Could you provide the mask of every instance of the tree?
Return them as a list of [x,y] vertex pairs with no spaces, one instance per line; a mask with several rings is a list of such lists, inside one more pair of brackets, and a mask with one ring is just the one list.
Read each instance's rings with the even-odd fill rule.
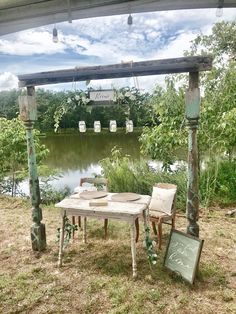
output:
[[205,94],[202,102],[201,119],[201,123],[199,132],[200,146],[202,152],[207,150],[208,155],[221,155],[226,152],[231,157],[233,148],[236,144],[235,124],[232,117],[236,118],[235,114],[236,102],[236,22],[221,22],[214,24],[211,35],[200,35],[194,40],[189,54],[194,54],[198,53],[205,54],[212,54],[214,58],[213,68],[211,72],[205,72],[203,79],[203,83]]
[[214,77],[211,81],[207,81],[205,85],[205,95],[202,102],[201,117],[201,122],[199,132],[199,145],[201,152],[207,151],[209,156],[215,157],[217,155],[219,156],[225,153],[230,157],[236,144],[236,134],[235,130],[236,112],[236,61],[230,61],[226,68],[222,68],[220,78]]
[[18,114],[19,110],[18,101],[17,101],[19,94],[20,96],[20,91],[14,89],[10,91],[1,91],[0,94],[0,117],[4,117],[8,119],[16,118]]
[[151,128],[145,128],[140,138],[142,145],[142,150],[145,155],[149,155],[153,159],[157,159],[163,161],[163,167],[168,170],[170,165],[178,158],[176,153],[178,149],[183,147],[186,143],[187,135],[186,128],[184,128],[184,92],[183,88],[176,89],[174,79],[169,77],[165,80],[167,86],[165,90],[157,86],[152,96],[151,101],[152,105],[156,110],[155,112],[158,118],[158,124]]
[[153,115],[152,107],[148,101],[150,95],[147,93],[143,93],[138,90],[139,89],[126,87],[115,91],[116,98],[111,106],[103,106],[101,103],[99,106],[91,107],[93,103],[89,98],[89,93],[92,89],[85,91],[79,91],[69,92],[64,95],[59,105],[54,113],[55,125],[55,129],[59,129],[59,126],[63,128],[73,127],[77,126],[79,120],[86,120],[88,127],[93,127],[93,123],[96,119],[101,121],[102,126],[109,127],[109,120],[116,120],[119,127],[125,126],[125,120],[130,119],[134,120],[134,126],[142,126],[148,124],[152,124],[152,113]]
[[[135,126],[153,125],[152,119],[153,109],[148,100],[151,96],[147,93],[144,93],[135,88],[125,87],[115,91],[116,95],[116,101],[110,106],[105,106],[101,105],[94,107],[86,105],[92,104],[89,98],[89,92],[92,88],[85,91],[80,90],[55,92],[41,89],[36,89],[36,97],[38,113],[38,120],[35,127],[43,131],[53,130],[55,125],[58,128],[78,128],[78,121],[82,120],[86,121],[86,126],[92,128],[95,120],[100,120],[103,127],[109,127],[109,120],[116,120],[119,127],[124,127],[126,119],[132,119]],[[0,117],[4,117],[10,119],[17,117],[19,109],[18,102],[19,91],[12,90],[5,92],[0,92]]]
[[191,55],[198,54],[211,54],[218,60],[216,61],[222,60],[225,56],[230,59],[236,61],[236,22],[228,22],[222,21],[224,22],[217,23],[213,26],[211,35],[205,35],[201,34],[196,37],[192,42],[191,51],[186,53]]
[[[201,55],[211,54],[215,57],[212,71],[201,74],[201,81],[204,93],[201,103],[200,122],[198,136],[200,161],[204,159],[204,168],[201,168],[201,180],[200,189],[203,202],[208,206],[209,202],[216,199],[235,200],[235,194],[233,199],[232,193],[225,194],[225,191],[232,191],[232,186],[235,186],[235,160],[232,153],[236,143],[235,120],[236,122],[236,22],[222,22],[214,25],[211,35],[199,35],[193,42],[191,51],[185,54],[190,55],[203,54]],[[182,128],[184,115],[184,101],[183,92],[186,88],[183,82],[179,90],[175,86],[170,87],[167,81],[167,87],[165,91],[161,91],[157,88],[158,97],[153,96],[152,100],[156,105],[159,116],[159,124],[152,129],[145,129],[141,137],[143,151],[147,153],[153,158],[164,161],[164,165],[172,163],[176,158],[174,153],[175,149],[181,146],[187,147],[187,137],[186,128]],[[227,180],[224,172],[227,168]],[[177,79],[181,78],[177,75]]]
[[[212,53],[216,59],[214,66],[211,72],[205,74],[202,81],[204,93],[202,99],[199,133],[199,146],[202,153],[212,154],[214,157],[223,153],[227,153],[231,156],[233,148],[236,144],[235,122],[236,94],[236,22],[222,22],[214,25],[211,35],[200,35],[193,41],[192,50],[187,54],[197,54],[195,53],[207,54]],[[158,87],[156,93],[158,97],[154,94],[151,101],[155,104],[159,118],[159,124],[152,129],[145,129],[141,137],[143,151],[155,159],[160,159],[170,164],[175,158],[174,152],[176,148],[186,144],[186,130],[182,129],[184,116],[184,85],[178,89],[174,87],[176,81],[172,80],[167,82],[167,87],[165,91],[161,91]]]
[[[6,118],[0,118],[0,161],[1,159],[0,168],[0,193],[7,192],[11,192],[11,196],[15,195],[18,183],[25,177],[27,169],[27,147],[25,131],[23,124],[19,119],[15,118],[11,120],[7,120]],[[35,138],[35,144],[37,155],[37,163],[40,163],[46,155],[48,151],[45,146],[41,144],[38,136],[40,131],[34,130]]]

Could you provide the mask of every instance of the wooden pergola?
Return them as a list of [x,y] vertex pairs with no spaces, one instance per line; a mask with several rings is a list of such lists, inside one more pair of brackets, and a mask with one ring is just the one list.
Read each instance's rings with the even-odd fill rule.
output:
[[[32,215],[33,219],[33,225],[31,229],[32,246],[34,250],[43,250],[46,246],[46,238],[45,227],[42,223],[42,212],[40,206],[40,195],[32,129],[36,116],[35,86],[47,84],[96,79],[149,75],[189,72],[189,88],[186,93],[186,116],[189,127],[189,133],[188,190],[187,215],[189,222],[188,233],[198,236],[199,230],[197,222],[199,201],[198,202],[197,147],[196,129],[197,129],[200,105],[199,76],[200,71],[210,70],[212,62],[211,57],[189,57],[184,58],[135,62],[131,64],[121,64],[104,66],[77,68],[66,70],[23,75],[19,76],[19,86],[27,88],[27,96],[21,96],[19,100],[21,108],[21,117],[25,124],[27,133],[28,155],[31,201],[33,209]],[[215,8],[219,7],[230,8],[236,7],[236,0],[121,0],[26,0],[0,0],[0,36],[28,29],[61,22],[87,18],[146,12],[173,10]]]
[[20,115],[26,127],[27,135],[28,157],[30,180],[30,193],[31,195],[33,224],[31,231],[32,246],[34,250],[43,250],[46,246],[46,237],[45,226],[42,222],[42,211],[40,207],[40,193],[33,137],[33,127],[36,115],[35,86],[49,84],[62,83],[72,81],[82,81],[98,79],[116,78],[138,76],[188,72],[189,74],[189,87],[186,93],[186,112],[187,124],[189,128],[188,145],[188,180],[187,203],[187,218],[188,220],[187,233],[195,236],[199,236],[198,216],[199,212],[198,170],[197,131],[200,107],[199,72],[210,70],[212,66],[212,56],[195,56],[171,59],[156,60],[100,66],[86,67],[77,67],[72,69],[46,72],[22,75],[18,75],[19,81],[19,87],[27,87],[27,96],[19,96],[20,110]]

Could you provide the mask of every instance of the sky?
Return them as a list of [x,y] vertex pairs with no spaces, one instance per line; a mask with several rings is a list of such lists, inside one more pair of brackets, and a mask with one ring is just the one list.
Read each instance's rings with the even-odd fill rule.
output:
[[[133,22],[132,26],[127,25],[127,15],[93,18],[73,21],[71,24],[67,22],[57,24],[59,43],[52,42],[52,30],[55,25],[48,25],[43,27],[31,29],[0,37],[0,90],[7,90],[18,87],[17,75],[22,74],[86,66],[112,64],[123,62],[132,62],[155,59],[174,58],[183,56],[184,52],[190,48],[191,42],[199,33],[210,34],[213,24],[222,20],[229,21],[236,20],[236,8],[224,9],[223,17],[217,18],[215,9],[165,11],[161,12],[132,14]],[[91,81],[89,86],[95,88],[108,88],[128,86],[135,86],[146,91],[152,91],[157,84],[164,85],[164,76],[147,76],[138,78],[138,82],[133,78]],[[57,91],[63,90],[86,89],[86,84],[82,82],[42,86],[43,88]]]

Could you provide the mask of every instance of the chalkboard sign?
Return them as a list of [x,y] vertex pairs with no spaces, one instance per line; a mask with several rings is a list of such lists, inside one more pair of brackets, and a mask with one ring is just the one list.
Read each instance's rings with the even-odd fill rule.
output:
[[172,230],[170,236],[169,241],[165,255],[164,262],[164,266],[168,269],[180,275],[184,279],[190,283],[193,284],[197,269],[203,244],[203,240],[186,234],[176,230]]

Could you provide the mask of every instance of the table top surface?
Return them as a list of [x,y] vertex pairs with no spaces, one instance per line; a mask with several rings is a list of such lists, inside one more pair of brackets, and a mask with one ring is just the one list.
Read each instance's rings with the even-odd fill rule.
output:
[[116,217],[121,216],[136,216],[142,214],[143,212],[148,206],[150,202],[150,196],[146,195],[140,195],[140,199],[133,201],[125,202],[113,201],[111,196],[117,193],[108,193],[106,197],[101,198],[98,200],[107,200],[107,205],[103,206],[93,206],[95,205],[90,206],[90,200],[80,199],[79,194],[74,194],[58,203],[54,206],[63,209],[61,213],[65,211],[69,214],[76,215],[85,215],[112,216]]

